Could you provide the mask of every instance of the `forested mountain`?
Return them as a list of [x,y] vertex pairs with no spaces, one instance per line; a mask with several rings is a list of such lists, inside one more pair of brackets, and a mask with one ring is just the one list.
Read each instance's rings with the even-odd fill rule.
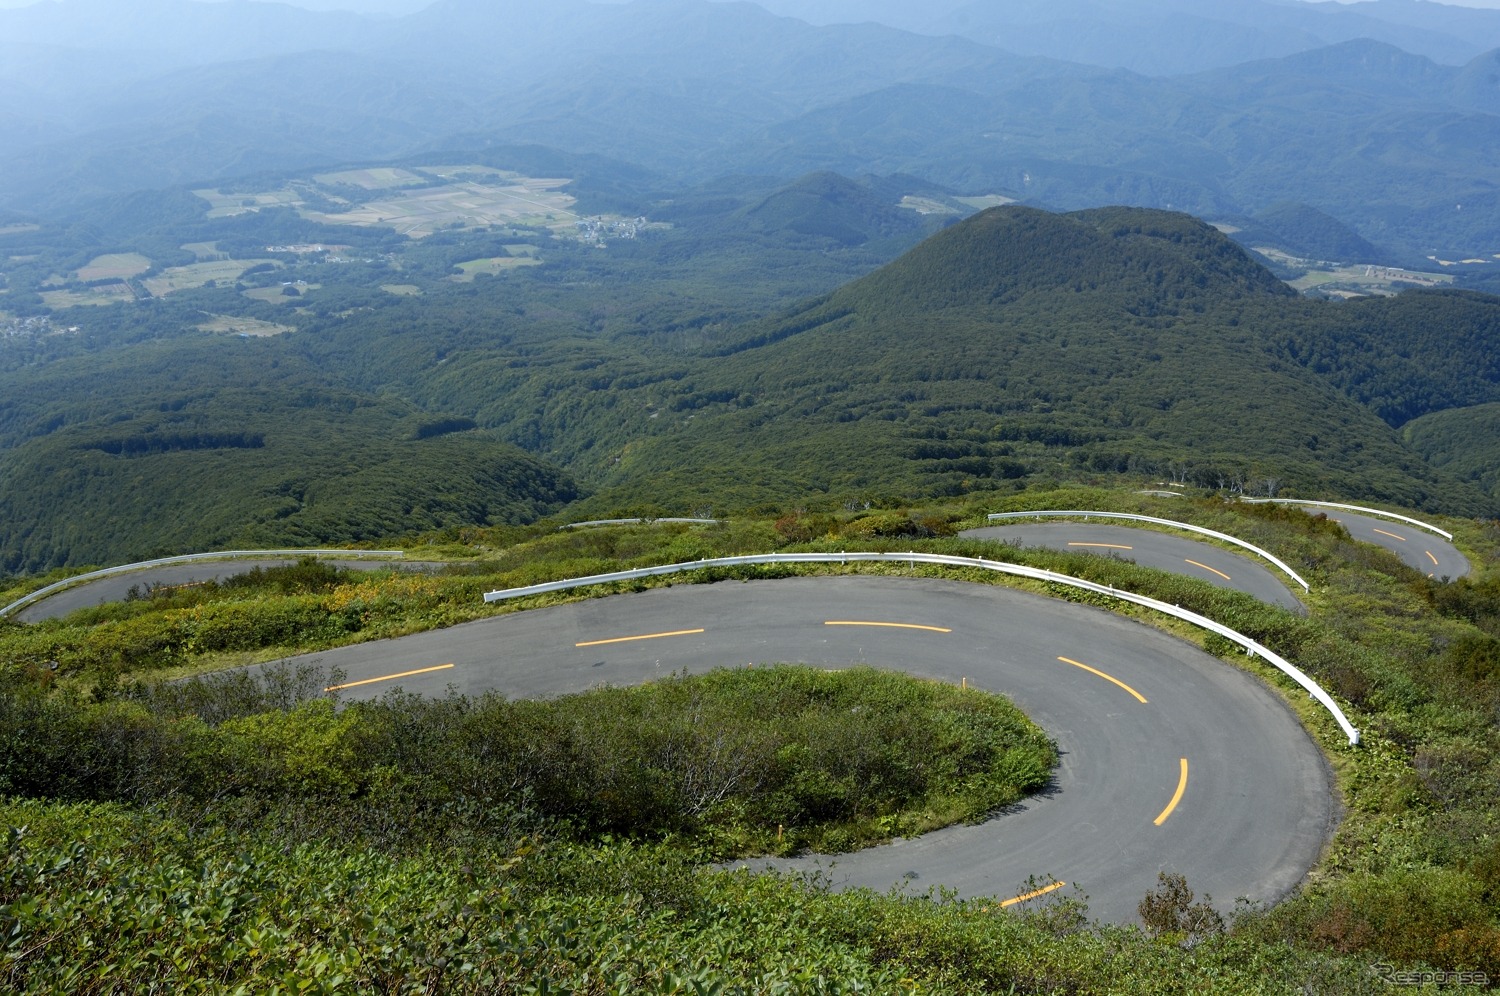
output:
[[998,208],[947,229],[891,265],[783,318],[746,327],[718,349],[721,361],[639,390],[612,384],[607,405],[625,414],[614,432],[608,484],[650,479],[707,500],[710,482],[733,475],[748,496],[907,489],[956,493],[1030,475],[1090,471],[1164,472],[1177,462],[1212,486],[1273,479],[1309,491],[1377,494],[1413,505],[1440,499],[1474,511],[1486,505],[1478,494],[1436,474],[1402,444],[1395,427],[1434,408],[1500,398],[1500,375],[1489,352],[1500,333],[1500,301],[1482,295],[1420,294],[1341,305],[1300,300],[1216,231],[1183,215],[1112,209],[1058,216],[1023,208]]
[[[606,248],[519,235],[436,236],[416,248],[371,243],[364,265],[262,264],[265,287],[212,287],[70,313],[94,331],[11,338],[0,351],[0,506],[6,564],[16,569],[233,543],[329,543],[447,525],[532,520],[582,496],[567,514],[691,512],[762,505],[880,503],[1117,473],[1178,476],[1212,487],[1366,497],[1469,514],[1493,511],[1496,456],[1432,419],[1500,402],[1500,298],[1436,289],[1342,302],[1302,299],[1215,228],[1181,213],[1109,207],[1059,215],[1021,206],[996,207],[965,220],[888,207],[897,190],[938,212],[945,194],[895,177],[859,182],[821,173],[775,189],[753,178],[703,188],[680,204],[682,225]],[[474,280],[456,263],[519,248],[545,261]],[[237,314],[283,333],[252,339],[204,335],[203,314]],[[250,232],[270,220],[297,232],[296,215],[241,215]],[[948,224],[892,263],[858,276],[944,223]],[[355,239],[361,229],[310,228]]]
[[92,361],[59,363],[40,376],[33,372],[5,407],[6,448],[0,466],[0,571],[34,571],[65,563],[114,563],[148,555],[207,549],[339,545],[463,525],[519,523],[552,513],[578,495],[568,475],[475,429],[473,420],[427,414],[405,402],[359,393],[330,383],[297,357],[258,341],[220,342],[150,346]]

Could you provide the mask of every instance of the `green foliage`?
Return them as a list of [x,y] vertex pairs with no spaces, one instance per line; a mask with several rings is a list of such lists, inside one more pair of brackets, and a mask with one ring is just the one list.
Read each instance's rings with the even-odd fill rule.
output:
[[[616,833],[634,837],[683,836],[715,854],[840,850],[985,815],[1045,785],[1057,756],[1054,747],[1006,700],[863,668],[832,674],[791,667],[715,672],[540,702],[394,696],[337,710],[317,678],[282,667],[254,679],[242,673],[159,688],[133,687],[124,700],[95,704],[45,693],[20,675],[12,675],[0,704],[0,730],[11,748],[0,791],[62,800],[215,802],[226,797],[327,803],[343,831],[414,833],[461,823],[470,807],[525,810],[588,835]],[[338,800],[358,800],[366,815],[336,814]]]
[[[1383,252],[1333,217],[1306,204],[1282,201],[1265,208],[1256,215],[1255,222],[1271,236],[1268,243],[1305,259],[1333,261],[1375,263],[1389,258],[1389,252]],[[1263,243],[1247,241],[1245,233],[1236,233],[1243,245],[1258,245]]]
[[323,839],[295,841],[102,806],[45,806],[17,801],[0,810],[0,821],[9,826],[0,878],[0,968],[14,993],[101,992],[157,987],[186,992],[572,992],[681,994],[874,993],[1064,991],[1278,993],[1304,987],[1321,992],[1358,991],[1364,963],[1303,956],[1287,945],[1215,937],[1189,950],[1155,944],[1137,930],[1086,927],[1077,899],[1016,913],[1001,912],[990,902],[833,893],[775,876],[730,875],[693,868],[659,849],[610,844],[582,848],[519,837],[392,853]]
[[[954,523],[978,510],[1069,505],[1161,513],[1133,492],[1023,493],[996,505],[783,513],[711,526],[644,525],[589,530],[471,529],[446,537],[478,551],[449,576],[345,575],[307,564],[123,605],[143,633],[189,609],[236,606],[237,625],[252,633],[298,598],[373,632],[441,624],[489,583],[764,548],[794,539],[806,547],[919,549],[1014,560],[1161,597],[1225,621],[1287,655],[1342,698],[1365,737],[1353,751],[1318,710],[1303,717],[1338,769],[1347,810],[1312,885],[1272,909],[1240,911],[1221,931],[1185,883],[1162,882],[1143,931],[1091,926],[1078,899],[1001,913],[994,902],[831,894],[767,877],[718,876],[697,866],[702,856],[802,846],[843,847],[984,811],[1007,785],[1036,784],[1047,769],[989,710],[995,699],[878,673],[812,674],[800,669],[737,669],[541,703],[395,697],[333,709],[322,689],[338,677],[288,668],[76,695],[50,671],[12,670],[0,696],[0,791],[58,801],[12,803],[5,821],[32,827],[11,849],[1,906],[9,986],[38,992],[124,970],[123,980],[172,978],[176,987],[266,988],[287,972],[322,972],[463,991],[475,979],[577,980],[605,970],[630,992],[688,983],[773,991],[777,980],[814,992],[817,977],[872,991],[921,991],[1363,992],[1371,963],[1493,971],[1500,918],[1500,746],[1495,737],[1496,588],[1477,553],[1495,549],[1493,529],[1451,522],[1482,572],[1446,586],[1422,577],[1323,518],[1292,509],[1178,498],[1169,514],[1268,546],[1314,581],[1307,618],[1202,583],[1116,560],[904,534],[858,541],[852,532],[872,523]],[[0,654],[17,664],[69,641],[84,647],[113,624],[80,615],[75,621],[0,631]],[[167,894],[212,928],[185,932],[152,898]],[[309,647],[329,638],[312,613],[281,637]],[[480,886],[499,904],[478,918],[458,915]],[[236,947],[245,936],[274,928],[275,946]],[[170,931],[177,964],[153,954]]]
[[[102,416],[17,444],[0,469],[0,512],[5,516],[3,566],[17,571],[77,563],[129,561],[148,554],[242,547],[330,546],[455,525],[484,525],[535,519],[573,498],[577,490],[565,474],[496,440],[407,429],[419,416],[408,406],[348,391],[319,389],[301,364],[272,360],[266,369],[238,343],[209,344],[198,357],[241,384],[215,387],[202,394],[180,383],[173,398],[142,405],[133,417]],[[185,357],[162,352],[115,371],[114,376],[148,381]],[[48,388],[66,394],[73,386],[65,376]],[[10,427],[17,436],[35,432],[18,419]],[[42,410],[31,417],[68,419]],[[121,504],[113,496],[129,492],[133,501]]]

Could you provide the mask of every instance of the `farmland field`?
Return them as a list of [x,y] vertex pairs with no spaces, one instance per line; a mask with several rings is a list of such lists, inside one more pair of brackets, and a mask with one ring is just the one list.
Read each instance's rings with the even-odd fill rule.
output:
[[480,274],[496,275],[504,271],[526,266],[540,265],[541,260],[530,256],[506,256],[466,261],[456,265],[463,273],[447,278],[456,282],[471,282]]
[[[567,178],[535,178],[477,165],[444,165],[427,167],[366,169],[339,171],[289,183],[286,187],[272,191],[225,193],[212,188],[193,191],[210,204],[209,218],[224,217],[272,207],[294,207],[306,219],[331,224],[389,227],[416,240],[444,229],[519,225],[570,233],[579,217],[572,211],[576,199],[561,190],[572,181]],[[382,192],[376,199],[354,204],[339,196],[335,185]],[[307,202],[313,195],[350,207],[333,213],[316,211]],[[438,186],[426,186],[434,179],[449,181]]]
[[967,205],[977,211],[981,211],[993,207],[1017,203],[1016,199],[996,194],[969,197],[957,197],[953,199]]
[[301,302],[301,294],[321,288],[321,284],[310,283],[297,286],[298,294],[286,294],[286,288],[280,285],[248,289],[242,292],[242,296],[252,299],[274,304],[292,304]]
[[210,203],[209,219],[227,217],[271,207],[301,207],[302,197],[290,188],[275,191],[255,193],[224,193],[215,189],[200,189],[192,192]]
[[306,210],[302,213],[311,220],[337,224],[384,225],[412,238],[421,238],[446,228],[520,224],[535,227],[570,229],[578,218],[570,211],[575,199],[558,191],[569,180],[527,180],[503,187],[470,182],[410,191],[395,191],[388,197],[369,202],[337,215],[325,215]]
[[1014,199],[998,195],[987,195],[968,197],[956,197],[944,200],[916,195],[905,195],[898,206],[921,214],[954,215],[962,215],[968,212],[955,205],[961,204],[974,211],[984,210],[991,207],[1014,203]]
[[272,336],[294,331],[293,327],[276,324],[255,319],[221,315],[213,315],[210,320],[197,326],[202,331],[217,334],[227,334],[260,337]]
[[428,184],[428,178],[398,167],[381,167],[375,168],[343,171],[315,175],[314,180],[321,184],[346,184],[370,190],[380,190]]
[[90,281],[112,278],[119,280],[125,280],[145,272],[151,267],[151,260],[139,253],[118,253],[98,256],[76,271],[77,280]]
[[158,276],[144,281],[147,290],[154,296],[161,296],[179,291],[205,286],[211,281],[235,282],[249,267],[263,263],[274,263],[274,260],[253,259],[249,260],[224,260],[191,264],[187,266],[170,268],[164,271]]
[[192,252],[200,262],[220,259],[228,255],[218,248],[217,242],[199,242],[186,244],[180,247],[185,251]]
[[421,288],[417,285],[411,284],[381,284],[381,289],[388,293],[399,296],[421,296],[423,292]]
[[134,301],[135,295],[123,281],[99,286],[77,289],[44,290],[40,293],[45,306],[54,309],[62,309],[76,306],[92,306]]

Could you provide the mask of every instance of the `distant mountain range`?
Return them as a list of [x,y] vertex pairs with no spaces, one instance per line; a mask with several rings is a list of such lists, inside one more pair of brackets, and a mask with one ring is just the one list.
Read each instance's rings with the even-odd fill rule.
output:
[[877,22],[927,35],[954,34],[1016,53],[1131,70],[1151,76],[1190,73],[1257,60],[1271,59],[1356,39],[1381,41],[1444,64],[1459,65],[1500,46],[1500,12],[1417,0],[1365,0],[1356,4],[1294,2],[1290,0],[1008,0],[1002,4],[983,0],[934,0],[918,4],[897,0],[759,0],[762,8],[818,24]]
[[[597,4],[576,0],[444,0],[402,18],[375,18],[258,3],[157,0],[124,8],[98,0],[1,10],[0,209],[27,216],[73,212],[130,190],[500,143],[531,143],[638,164],[676,187],[730,174],[906,173],[966,194],[997,194],[1065,210],[1120,202],[1247,219],[1283,202],[1301,203],[1332,217],[1392,259],[1475,258],[1500,251],[1500,13],[1393,0],[1353,5],[1220,0],[1183,9],[1181,0],[1115,0],[959,5],[859,5],[866,23],[816,26],[750,5],[681,0]],[[816,20],[850,19],[853,7],[831,1],[797,8]],[[878,17],[927,34],[867,22]]]

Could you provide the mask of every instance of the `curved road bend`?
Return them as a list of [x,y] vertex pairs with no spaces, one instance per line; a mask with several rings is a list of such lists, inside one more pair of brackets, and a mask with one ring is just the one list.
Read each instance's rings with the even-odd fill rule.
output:
[[1041,524],[1011,524],[962,531],[960,537],[1108,556],[1116,556],[1149,567],[1200,579],[1221,587],[1244,592],[1262,601],[1305,614],[1306,609],[1278,575],[1253,560],[1208,543],[1145,528],[1064,521]]
[[[249,571],[256,567],[266,568],[293,565],[296,560],[284,558],[267,559],[211,560],[149,568],[101,578],[62,590],[15,613],[13,618],[26,624],[64,616],[81,608],[125,600],[131,588],[138,586],[143,591],[151,586],[183,586],[219,580]],[[429,565],[408,561],[345,560],[321,557],[338,565],[361,570],[389,568],[420,569]]]
[[1329,519],[1341,523],[1354,539],[1375,544],[1392,551],[1406,564],[1431,577],[1452,579],[1467,575],[1471,568],[1469,562],[1450,542],[1435,534],[1399,521],[1333,509],[1310,506],[1297,506],[1310,515],[1325,514]]
[[346,697],[375,697],[395,687],[424,694],[501,692],[512,697],[558,695],[606,684],[632,684],[681,670],[795,661],[830,668],[866,663],[1008,694],[1058,743],[1063,755],[1051,790],[999,818],[845,856],[776,862],[778,868],[830,868],[835,883],[876,888],[949,886],[964,896],[1019,896],[1031,876],[1053,876],[1087,892],[1092,917],[1127,923],[1162,869],[1182,872],[1193,889],[1227,908],[1241,895],[1270,902],[1298,884],[1317,859],[1334,817],[1329,774],[1319,751],[1280,699],[1257,680],[1173,637],[1107,612],[999,587],[922,579],[844,577],[685,585],[520,612],[442,630],[310,655],[325,666],[343,668]]

